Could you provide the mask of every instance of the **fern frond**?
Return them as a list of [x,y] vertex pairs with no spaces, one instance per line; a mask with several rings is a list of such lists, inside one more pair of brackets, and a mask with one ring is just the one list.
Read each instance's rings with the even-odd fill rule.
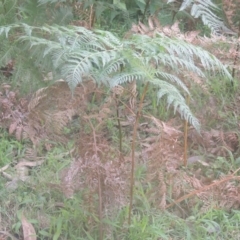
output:
[[112,78],[110,83],[110,87],[112,87],[112,88],[116,86],[127,82],[131,82],[135,80],[142,80],[144,79],[142,74],[138,72],[133,73],[133,72],[129,73],[121,73],[117,75]]
[[119,72],[120,72],[123,67],[124,67],[126,63],[124,58],[120,56],[117,58],[112,61],[111,61],[103,66],[102,69],[96,69],[91,72],[91,76],[95,81],[97,83],[102,83],[105,85],[113,85],[111,86],[118,85],[119,84],[112,84],[113,80],[110,76],[115,75]]
[[151,38],[147,36],[143,35],[138,35],[134,36],[135,47],[142,53],[142,55],[146,56],[146,60],[150,62],[153,58],[157,65],[161,65],[163,63],[171,67],[175,68],[182,67],[194,72],[203,77],[204,77],[204,74],[200,67],[197,66],[196,63],[197,59],[201,61],[202,66],[205,70],[214,72],[217,69],[221,70],[221,74],[225,75],[229,79],[231,79],[231,76],[226,67],[213,55],[208,52],[202,48],[193,45],[177,39],[172,39],[165,36],[159,33],[158,32],[155,38]]
[[[172,83],[176,84],[188,93],[188,89],[180,79],[172,73],[168,73],[165,69],[170,68],[177,74],[183,70],[193,72],[204,78],[205,76],[204,71],[209,71],[213,72],[217,70],[231,80],[231,76],[224,65],[211,54],[203,49],[180,40],[167,37],[159,33],[153,38],[143,35],[134,35],[132,38],[121,40],[109,32],[96,30],[98,31],[93,32],[81,27],[46,26],[42,27],[34,27],[23,24],[0,27],[0,33],[7,34],[13,29],[18,28],[24,33],[16,40],[21,41],[28,42],[30,47],[30,52],[34,52],[41,51],[39,55],[40,59],[50,59],[54,71],[61,73],[61,77],[66,80],[72,90],[87,77],[95,80],[97,84],[103,83],[111,87],[135,80],[144,83],[149,82],[158,88],[157,98],[160,99],[166,95],[168,106],[172,105],[175,111],[179,112],[181,116],[189,121],[195,128],[199,127],[198,121],[191,112],[180,92]],[[35,62],[38,61],[35,53]]]
[[183,89],[186,93],[190,94],[188,89],[186,85],[176,76],[173,75],[166,72],[161,71],[157,70],[159,71],[156,71],[156,76],[161,79],[162,78],[166,80],[168,80],[174,83],[175,83]]
[[60,9],[56,11],[56,10],[51,14],[54,15],[54,22],[58,24],[59,25],[68,24],[72,21],[74,17],[73,18],[72,8],[70,7],[64,6],[66,7],[61,7]]
[[13,55],[17,53],[17,49],[15,45],[13,44],[11,44],[1,37],[0,39],[1,43],[0,58],[0,66],[4,66],[5,65],[11,60]]
[[[221,33],[226,30],[230,31],[224,24],[221,18],[218,17],[215,13],[215,12],[219,12],[220,9],[217,7],[218,6],[211,1],[213,0],[183,0],[183,1],[179,9],[179,11],[183,11],[190,8],[191,9],[190,14],[195,18],[201,18],[202,21],[204,25],[208,26],[211,30],[213,34],[217,34]],[[169,3],[176,2],[176,0],[170,0],[166,3]]]
[[168,108],[172,105],[174,108],[174,114],[176,111],[180,113],[181,117],[185,119],[191,124],[192,124],[198,131],[200,126],[198,121],[193,115],[186,103],[184,98],[180,93],[178,89],[171,84],[170,84],[165,81],[156,78],[151,81],[150,82],[159,88],[157,95],[158,101],[166,95],[167,99]]
[[68,59],[66,65],[62,67],[62,73],[72,90],[73,89],[82,81],[83,74],[84,75],[91,75],[91,71],[94,69],[100,69],[113,60],[116,59],[116,52],[114,51],[109,51],[109,50],[98,52],[100,51],[91,52],[82,50],[68,55]]
[[120,57],[121,58],[114,59],[114,61],[110,62],[111,63],[105,65],[104,67],[104,71],[108,74],[109,74],[120,71],[121,69],[121,68],[125,66],[125,63],[124,58]]

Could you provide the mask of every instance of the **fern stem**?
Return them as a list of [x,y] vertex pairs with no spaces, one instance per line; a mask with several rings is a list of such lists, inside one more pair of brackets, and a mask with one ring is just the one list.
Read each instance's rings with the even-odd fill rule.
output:
[[119,132],[119,150],[121,156],[122,154],[122,127],[120,122],[119,109],[119,102],[117,98],[116,100],[116,108],[117,120]]
[[133,194],[135,178],[134,179],[135,163],[135,153],[136,141],[137,131],[139,120],[143,106],[143,102],[147,91],[148,89],[149,83],[148,81],[146,85],[145,85],[143,93],[140,100],[139,108],[136,115],[136,118],[133,131],[132,144],[132,155],[131,164],[132,162],[131,168],[130,185],[130,198],[129,209],[128,222],[129,227],[131,223],[131,216],[133,200]]
[[[99,164],[97,168],[98,184],[98,205],[99,223],[99,240],[103,240],[103,225],[102,204],[102,185],[101,172]],[[98,150],[97,145],[96,134],[95,129],[90,119],[89,118],[89,123],[91,127],[93,134],[93,139],[94,143],[93,148],[95,155],[94,153],[94,158],[98,158]]]
[[98,166],[98,187],[99,203],[99,210],[98,208],[99,212],[99,240],[103,240],[103,225],[102,218],[103,220],[102,213],[102,187],[101,174],[99,170],[100,166]]
[[[187,166],[187,159],[188,143],[187,139],[188,137],[188,122],[186,119],[184,122],[184,166]],[[189,106],[190,98],[189,94],[188,93],[186,100],[187,105]]]
[[94,27],[95,17],[95,7],[93,3],[90,7],[90,15],[89,24],[90,28],[93,28]]

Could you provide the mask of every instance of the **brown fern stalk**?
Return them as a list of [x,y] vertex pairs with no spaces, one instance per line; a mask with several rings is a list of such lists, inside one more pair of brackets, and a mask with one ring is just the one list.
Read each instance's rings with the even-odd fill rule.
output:
[[90,7],[90,14],[89,25],[92,29],[94,27],[95,17],[95,7],[93,3]]
[[103,220],[102,211],[102,187],[101,174],[99,170],[99,167],[98,170],[98,187],[99,203],[99,240],[103,240],[103,227],[102,218]]
[[120,122],[119,109],[119,101],[120,100],[116,99],[116,108],[117,120],[119,132],[119,150],[121,156],[122,154],[122,127]]
[[[103,240],[103,222],[102,205],[102,189],[101,172],[100,167],[99,165],[97,170],[98,174],[98,203],[99,221],[99,240]],[[93,132],[94,148],[94,157],[97,158],[98,156],[98,150],[97,145],[96,134],[95,129],[90,119],[89,121],[90,125]]]
[[[187,141],[188,135],[188,122],[186,119],[184,122],[184,166],[187,166],[187,160],[188,144],[188,139]],[[190,98],[189,94],[188,93],[186,100],[187,105],[189,106]]]
[[129,209],[128,222],[129,227],[131,223],[131,216],[133,200],[133,194],[135,178],[134,176],[135,166],[135,152],[136,142],[137,130],[140,117],[143,106],[143,102],[148,89],[149,83],[148,81],[146,85],[145,85],[143,93],[140,100],[139,108],[136,115],[136,118],[133,131],[132,144],[131,170],[130,183],[130,198]]

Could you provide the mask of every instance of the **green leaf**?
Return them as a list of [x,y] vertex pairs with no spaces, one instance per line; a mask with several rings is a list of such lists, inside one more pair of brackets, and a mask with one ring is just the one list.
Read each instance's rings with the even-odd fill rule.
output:
[[118,8],[125,11],[126,9],[127,11],[126,5],[123,1],[122,3],[121,0],[113,0],[113,4]]

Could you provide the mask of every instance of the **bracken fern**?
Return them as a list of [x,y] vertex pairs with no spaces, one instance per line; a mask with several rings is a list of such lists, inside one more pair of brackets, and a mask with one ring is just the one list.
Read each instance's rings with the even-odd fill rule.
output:
[[16,29],[22,33],[16,41],[23,41],[28,43],[31,51],[35,52],[32,61],[39,61],[38,56],[40,56],[42,62],[51,60],[53,72],[60,76],[67,81],[72,92],[77,85],[87,79],[92,79],[98,84],[104,84],[111,87],[136,80],[144,84],[148,82],[154,85],[157,90],[156,95],[159,101],[163,96],[167,97],[168,106],[173,105],[175,113],[177,110],[182,117],[198,129],[199,124],[187,105],[181,91],[182,90],[189,94],[187,88],[184,84],[177,76],[169,74],[166,69],[170,69],[177,74],[184,69],[204,77],[204,70],[213,71],[217,70],[223,75],[230,79],[231,77],[225,66],[211,54],[199,47],[194,46],[190,44],[180,40],[167,37],[161,33],[157,33],[155,37],[151,38],[145,35],[134,35],[130,38],[121,40],[109,32],[97,30],[93,32],[81,27],[46,26],[42,27],[35,27],[24,24],[13,24],[15,25],[4,26],[0,28],[0,34],[6,35],[11,34],[11,30]]
[[[211,0],[182,0],[178,11],[185,11],[190,8],[190,14],[195,18],[201,18],[202,21],[204,25],[208,26],[211,30],[212,33],[216,34],[229,33],[234,34],[231,30],[227,28],[223,21],[218,15],[217,13],[221,12],[217,5]],[[168,3],[178,2],[179,1],[173,0],[168,0]]]

